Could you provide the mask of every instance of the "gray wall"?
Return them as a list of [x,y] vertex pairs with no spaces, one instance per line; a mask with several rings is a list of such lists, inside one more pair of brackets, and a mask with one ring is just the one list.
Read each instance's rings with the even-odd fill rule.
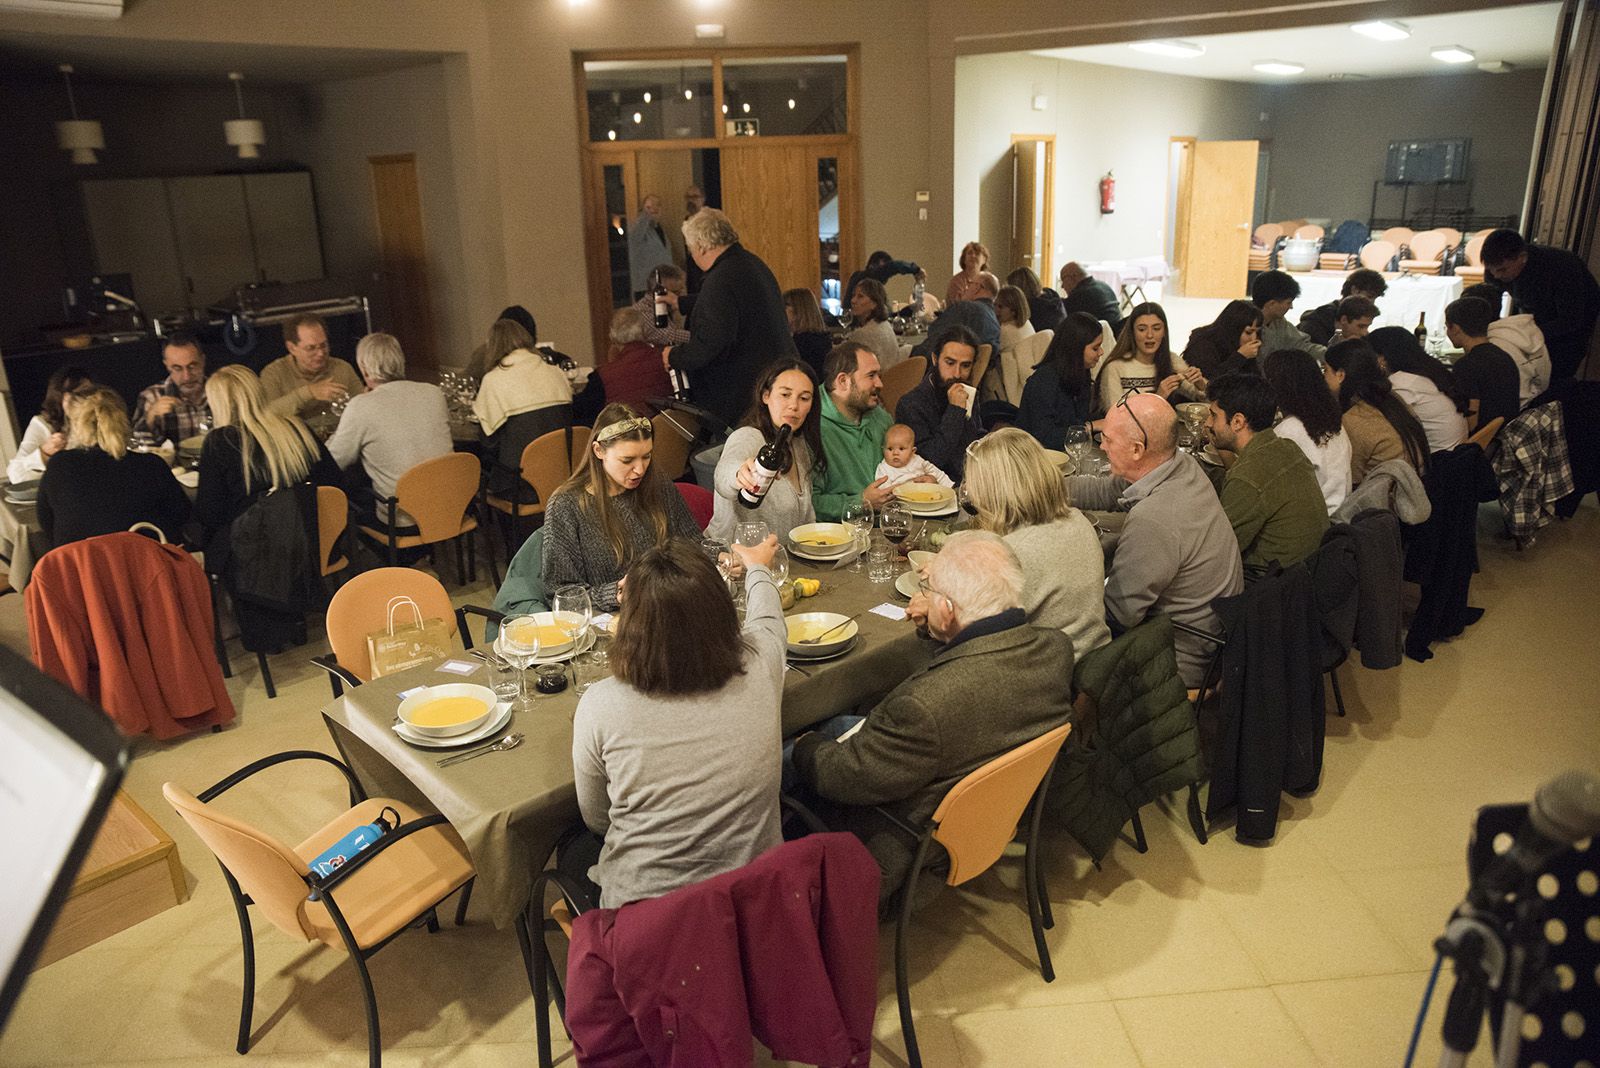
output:
[[[1267,214],[1274,218],[1322,217],[1367,219],[1370,209],[1373,181],[1381,179],[1388,143],[1401,140],[1471,138],[1469,175],[1473,178],[1472,205],[1478,214],[1516,215],[1520,212],[1529,169],[1544,71],[1532,70],[1499,75],[1476,72],[1360,82],[1268,87],[1260,107],[1268,112],[1272,141],[1272,196]],[[1397,214],[1398,196],[1380,193],[1379,215]]]

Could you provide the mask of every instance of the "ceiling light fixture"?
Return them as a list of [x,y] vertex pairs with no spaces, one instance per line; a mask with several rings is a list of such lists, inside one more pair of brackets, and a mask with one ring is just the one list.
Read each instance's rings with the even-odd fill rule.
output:
[[607,133],[608,140],[613,141],[617,140],[617,133],[615,129],[609,129]]
[[1516,69],[1515,64],[1502,60],[1490,60],[1480,62],[1476,65],[1480,71],[1497,74],[1509,73]]
[[797,107],[795,98],[788,98],[787,103],[788,109],[793,110]]
[[226,120],[224,124],[226,143],[237,148],[239,158],[251,159],[260,157],[259,147],[265,143],[264,125],[260,120],[246,118],[242,97],[242,82],[245,76],[240,72],[230,72],[228,76],[234,86],[239,114],[237,119]]
[[632,115],[633,121],[637,124],[642,123],[642,114],[636,110]]
[[687,100],[693,100],[693,90],[689,88],[685,88],[683,92],[684,98]]
[[1253,70],[1260,73],[1274,75],[1295,75],[1303,73],[1306,69],[1304,65],[1291,62],[1275,60],[1266,60],[1253,63]]
[[71,119],[56,122],[58,145],[62,150],[70,151],[73,164],[93,164],[97,162],[96,152],[105,148],[102,126],[98,121],[79,119],[70,78],[75,69],[69,64],[60,64],[58,70],[64,75]]
[[1190,42],[1178,40],[1153,40],[1131,43],[1129,47],[1137,51],[1170,58],[1194,58],[1205,54],[1204,46]]
[[751,106],[748,102],[742,103],[742,112],[748,114],[751,110]]
[[729,106],[725,103],[721,107],[721,111],[723,114],[727,114],[729,110]]
[[1381,20],[1357,23],[1350,26],[1352,31],[1377,41],[1390,42],[1408,39],[1411,33],[1405,24],[1391,20]]
[[643,103],[648,104],[652,102],[652,95],[650,91],[645,90],[642,97]]
[[1456,64],[1469,63],[1476,59],[1475,53],[1456,45],[1434,47],[1430,54],[1433,58],[1441,62]]

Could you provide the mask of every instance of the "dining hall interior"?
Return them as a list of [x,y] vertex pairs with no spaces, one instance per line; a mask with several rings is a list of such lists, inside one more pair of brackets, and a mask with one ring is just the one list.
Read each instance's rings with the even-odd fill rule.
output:
[[[1585,638],[1600,622],[1600,333],[1600,5],[1593,0],[1351,0],[1287,5],[785,0],[0,0],[0,454],[8,463],[0,531],[0,821],[48,865],[0,923],[0,1065],[407,1064],[1371,1065],[1599,1063],[1598,667]],[[1292,457],[1313,500],[1308,547],[1286,568],[1234,518],[1246,448],[1328,407],[1340,442],[1363,407],[1395,447],[1332,493],[1310,437]],[[1165,525],[1190,559],[1218,535],[1227,566],[1198,606],[1122,610],[1141,477],[1168,456],[1200,489]],[[62,737],[109,777],[57,828],[39,806]],[[1483,934],[1520,943],[1487,1002],[1448,1009]],[[1044,561],[1019,516],[1034,498],[1090,550]],[[1477,371],[1489,342],[1518,360],[1508,408]],[[911,695],[944,694],[939,744],[910,738]],[[911,783],[929,748],[968,754]],[[1078,391],[1041,415],[1036,381]],[[1536,334],[1527,363],[1497,329]],[[1313,407],[1277,374],[1312,377]]]

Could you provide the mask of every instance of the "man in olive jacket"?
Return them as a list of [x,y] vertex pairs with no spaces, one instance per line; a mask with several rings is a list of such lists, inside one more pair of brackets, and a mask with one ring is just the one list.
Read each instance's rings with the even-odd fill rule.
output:
[[[866,718],[856,733],[842,742],[816,731],[799,737],[792,757],[801,778],[831,809],[824,807],[823,818],[830,826],[851,831],[864,841],[882,869],[881,911],[887,912],[908,877],[916,843],[870,806],[879,806],[920,831],[950,788],[980,766],[1066,722],[1071,712],[1072,644],[1061,631],[1029,625],[1021,606],[1022,570],[1012,550],[994,533],[972,531],[954,534],[926,569],[927,593],[918,594],[907,611],[942,644],[929,664],[898,685]],[[921,889],[932,889],[938,884],[930,878]]]

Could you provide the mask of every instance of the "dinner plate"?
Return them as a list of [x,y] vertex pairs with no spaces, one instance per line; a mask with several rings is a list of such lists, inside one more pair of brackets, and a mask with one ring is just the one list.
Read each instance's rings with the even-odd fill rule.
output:
[[810,664],[833,660],[843,656],[854,650],[860,640],[859,634],[853,636],[843,645],[824,654],[813,656],[789,653],[787,657],[789,661],[799,664]]
[[909,509],[919,511],[947,508],[956,501],[955,489],[934,484],[920,483],[908,483],[896,486],[892,491],[895,497]]
[[915,570],[905,572],[897,577],[894,584],[897,592],[908,599],[914,597],[918,591],[919,577]]
[[823,563],[836,563],[846,558],[848,552],[829,555],[815,555],[813,550],[799,545],[792,545],[788,550],[791,556],[809,561]]
[[[807,659],[830,654],[846,644],[859,633],[859,626],[854,619],[839,612],[800,612],[786,618],[786,646],[789,655]],[[812,645],[801,645],[799,641],[788,638],[796,624],[801,627],[802,641],[807,635],[807,631],[816,636],[828,635],[823,641]]]
[[[596,640],[595,629],[592,625],[587,630],[584,636],[575,647],[569,644],[558,652],[548,653],[541,650],[540,654],[530,661],[529,666],[562,663],[590,649]],[[505,631],[501,629],[494,642],[494,652],[503,659],[509,659],[509,654],[501,642]]]
[[959,507],[953,497],[946,503],[931,507],[920,507],[907,504],[906,509],[911,515],[923,518],[936,518],[954,515],[959,512]]
[[397,735],[414,746],[437,749],[455,747],[480,741],[493,735],[505,727],[512,718],[511,702],[501,702],[497,713],[493,715],[487,723],[471,732],[462,735],[440,738],[418,734],[403,722],[396,722],[392,728]]

